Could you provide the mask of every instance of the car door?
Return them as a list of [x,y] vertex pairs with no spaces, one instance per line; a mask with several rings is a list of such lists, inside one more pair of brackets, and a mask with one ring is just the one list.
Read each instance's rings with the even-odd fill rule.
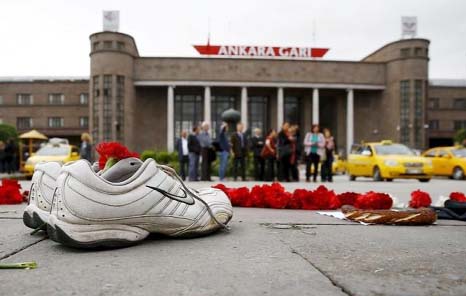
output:
[[438,155],[438,149],[431,149],[425,152],[423,156],[431,160],[432,162],[432,164],[434,175],[440,175],[440,166],[438,160],[437,153]]
[[450,158],[448,153],[446,150],[442,149],[438,149],[438,152],[436,158],[436,164],[438,168],[438,171],[440,175],[451,175],[451,171],[448,169],[449,167]]
[[361,176],[361,155],[362,149],[363,147],[359,145],[353,145],[351,149],[349,156],[348,154],[347,167],[347,171],[349,175],[360,176]]

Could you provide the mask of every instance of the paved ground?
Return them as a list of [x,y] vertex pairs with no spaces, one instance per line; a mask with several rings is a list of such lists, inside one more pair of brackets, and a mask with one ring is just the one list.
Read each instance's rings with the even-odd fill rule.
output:
[[[153,237],[139,245],[125,249],[97,251],[82,251],[63,247],[47,239],[44,234],[31,235],[20,219],[24,205],[14,206],[0,206],[0,262],[18,262],[34,260],[40,265],[37,270],[0,270],[0,295],[359,295],[466,295],[466,223],[451,221],[441,221],[436,225],[428,227],[364,226],[321,216],[311,211],[236,208],[231,231],[195,239],[172,239]],[[415,181],[395,181],[391,183],[375,183],[366,181],[348,182],[342,176],[328,186],[338,192],[350,190],[360,192],[371,190],[386,191],[406,202],[409,198],[409,192],[418,188],[429,192],[435,197],[454,191],[466,191],[466,183],[447,180],[435,180],[426,184]],[[290,183],[285,186],[290,190],[303,186],[314,187],[314,183]],[[254,185],[247,183],[228,183],[229,186]],[[191,186],[204,186],[202,182]]]

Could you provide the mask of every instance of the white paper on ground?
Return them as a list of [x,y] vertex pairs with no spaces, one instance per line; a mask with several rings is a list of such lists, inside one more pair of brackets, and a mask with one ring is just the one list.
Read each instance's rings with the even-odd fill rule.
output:
[[[345,215],[340,211],[317,211],[316,213],[320,214],[321,215],[333,217],[338,219],[343,220],[354,222],[355,222],[357,221],[351,221],[353,220],[346,219]],[[372,225],[372,224],[361,222],[357,222],[363,225]]]

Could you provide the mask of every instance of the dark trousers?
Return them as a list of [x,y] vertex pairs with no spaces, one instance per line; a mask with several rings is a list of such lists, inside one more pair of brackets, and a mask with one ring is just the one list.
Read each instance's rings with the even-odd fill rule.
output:
[[201,151],[202,160],[201,169],[201,180],[204,181],[211,181],[210,173],[211,169],[211,163],[209,159],[209,148],[202,148]]
[[179,159],[180,169],[180,175],[183,181],[186,179],[187,174],[189,167],[189,157],[188,155],[184,155]]
[[322,163],[321,170],[321,180],[323,181],[327,181],[332,182],[333,173],[332,170],[333,159],[332,158],[327,156],[326,160]]
[[320,156],[316,153],[310,153],[310,154],[306,156],[306,180],[309,180],[311,175],[311,166],[315,167],[314,168],[313,175],[313,181],[315,181],[317,180],[318,168],[319,170],[318,166],[320,161]]
[[198,181],[198,176],[199,158],[199,154],[198,154],[191,152],[189,154],[189,180],[192,181]]
[[265,161],[265,181],[274,181],[275,177],[275,165],[276,161],[275,157],[268,157]]
[[245,162],[246,164],[246,162],[244,157],[235,157],[233,161],[233,176],[235,181],[237,180],[238,172],[238,167],[240,167],[240,172],[242,180],[243,181],[247,180],[246,179]]
[[279,180],[289,182],[290,180],[290,156],[284,156],[279,159]]
[[256,181],[262,181],[264,180],[265,166],[265,160],[260,156],[254,156],[254,176]]
[[290,165],[291,177],[292,180],[295,181],[299,181],[299,172],[297,163],[295,160],[295,163]]

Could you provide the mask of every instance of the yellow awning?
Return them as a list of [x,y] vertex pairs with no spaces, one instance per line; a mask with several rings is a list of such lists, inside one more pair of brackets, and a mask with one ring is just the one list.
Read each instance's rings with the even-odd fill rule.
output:
[[47,140],[48,138],[48,137],[41,133],[36,130],[31,130],[31,131],[24,133],[19,136],[20,139],[34,139]]

